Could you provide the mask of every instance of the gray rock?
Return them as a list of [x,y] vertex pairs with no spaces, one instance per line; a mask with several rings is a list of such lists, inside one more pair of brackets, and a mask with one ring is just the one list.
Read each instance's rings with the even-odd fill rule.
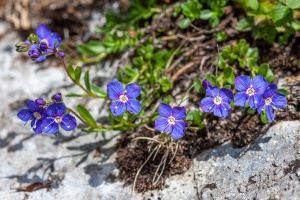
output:
[[[194,161],[193,171],[197,176],[197,182],[200,199],[231,199],[299,199],[300,190],[299,182],[300,157],[296,150],[300,144],[300,121],[287,121],[281,122],[271,127],[265,135],[256,141],[253,147],[249,149],[245,148],[241,149],[233,149],[230,143],[225,144],[216,149],[207,151],[198,156]],[[240,157],[239,156],[246,151],[244,155]]]

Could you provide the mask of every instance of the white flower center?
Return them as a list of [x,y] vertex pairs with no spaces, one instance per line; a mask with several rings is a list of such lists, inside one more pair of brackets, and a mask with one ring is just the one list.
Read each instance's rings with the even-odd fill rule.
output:
[[60,124],[62,120],[61,117],[55,117],[54,120],[56,123]]
[[119,100],[124,103],[126,103],[128,101],[128,97],[127,96],[123,94],[124,95],[121,95],[119,96]]
[[176,122],[174,117],[173,116],[169,116],[171,117],[168,117],[168,122],[170,125],[174,125]]
[[42,43],[46,43],[48,47],[49,45],[48,40],[47,39],[43,39],[39,42]]
[[34,113],[34,117],[39,120],[40,119],[42,118],[40,114],[41,113],[35,112]]
[[247,93],[250,97],[251,96],[255,94],[255,90],[252,86],[251,84],[250,86],[246,91],[246,95]]
[[222,102],[222,98],[218,96],[216,96],[213,100],[215,105],[220,105]]
[[265,99],[265,105],[270,105],[272,103],[272,99],[273,98],[269,97]]

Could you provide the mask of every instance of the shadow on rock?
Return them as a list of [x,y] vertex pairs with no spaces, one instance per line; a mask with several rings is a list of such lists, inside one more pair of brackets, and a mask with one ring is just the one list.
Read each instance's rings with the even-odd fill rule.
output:
[[103,183],[104,179],[106,179],[107,176],[111,174],[112,171],[116,168],[115,164],[111,163],[102,165],[96,164],[91,164],[84,167],[84,173],[90,175],[89,181],[89,185],[93,187],[97,187]]

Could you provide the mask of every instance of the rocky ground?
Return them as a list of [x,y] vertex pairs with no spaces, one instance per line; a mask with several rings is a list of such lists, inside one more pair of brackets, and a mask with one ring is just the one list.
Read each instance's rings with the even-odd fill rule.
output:
[[[8,35],[5,31],[8,25],[1,21],[0,62],[0,94],[0,157],[1,161],[0,176],[0,199],[102,199],[106,200],[119,199],[235,199],[298,199],[300,192],[300,120],[282,121],[272,124],[268,131],[253,143],[243,148],[233,148],[230,141],[216,148],[205,151],[193,159],[192,166],[183,174],[170,177],[166,183],[167,187],[163,190],[158,191],[154,190],[143,193],[132,192],[131,186],[120,181],[116,178],[119,172],[115,163],[116,154],[115,149],[116,141],[119,137],[119,132],[94,133],[88,134],[81,132],[79,128],[72,132],[61,132],[58,136],[42,134],[36,135],[16,117],[17,112],[26,105],[27,100],[39,97],[49,98],[53,94],[57,92],[66,93],[79,91],[68,79],[63,69],[50,59],[42,64],[38,64],[14,51],[14,44],[20,39],[17,33],[12,31]],[[103,102],[93,99],[85,100],[64,98],[69,107],[74,108],[79,103],[86,105],[94,116],[100,116],[98,120],[105,120],[105,110],[101,107]],[[93,78],[102,80],[103,89],[109,80],[109,76],[115,65],[111,62],[105,62],[93,69]],[[32,192],[16,191],[37,182],[44,184],[44,188]],[[298,113],[300,108],[288,108]],[[299,83],[295,79],[293,84],[299,88]],[[281,79],[281,85],[286,84],[286,79]]]

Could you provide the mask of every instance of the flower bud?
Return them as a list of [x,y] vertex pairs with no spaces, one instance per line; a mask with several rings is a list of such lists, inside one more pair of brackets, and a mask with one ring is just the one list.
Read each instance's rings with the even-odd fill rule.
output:
[[28,50],[28,55],[33,59],[37,58],[41,55],[41,51],[38,49],[33,49],[29,51]]
[[54,95],[50,98],[55,102],[61,102],[62,101],[62,97],[61,93],[58,93]]
[[66,54],[62,51],[60,51],[58,52],[61,57],[64,57],[65,55]]
[[47,43],[45,42],[41,42],[40,45],[40,49],[41,51],[45,51],[48,47]]
[[35,100],[36,101],[34,102],[40,106],[45,106],[46,104],[46,102],[43,98],[39,98]]
[[19,52],[26,52],[30,50],[31,46],[30,44],[23,42],[19,42],[14,46],[16,47],[16,51]]
[[202,81],[202,85],[205,90],[206,90],[208,86],[211,86],[211,83],[207,80],[206,79]]

